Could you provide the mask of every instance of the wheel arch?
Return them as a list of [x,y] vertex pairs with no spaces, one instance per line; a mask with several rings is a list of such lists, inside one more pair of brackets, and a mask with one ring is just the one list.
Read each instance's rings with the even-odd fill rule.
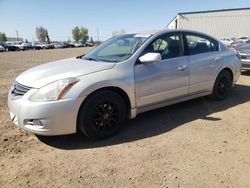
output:
[[222,68],[219,72],[217,76],[223,71],[228,71],[230,73],[232,81],[234,80],[234,76],[233,71],[232,69],[228,67],[223,67],[225,68]]
[[88,94],[86,98],[83,100],[81,105],[78,111],[78,113],[77,118],[79,114],[79,112],[81,108],[86,102],[88,100],[97,93],[99,92],[106,91],[111,91],[117,94],[122,97],[123,100],[126,106],[127,112],[129,116],[130,111],[132,104],[131,106],[131,101],[128,94],[121,88],[116,86],[108,86],[100,88],[99,88],[95,90]]

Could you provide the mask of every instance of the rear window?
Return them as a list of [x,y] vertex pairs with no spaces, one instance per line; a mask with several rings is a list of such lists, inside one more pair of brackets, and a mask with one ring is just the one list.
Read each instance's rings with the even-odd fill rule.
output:
[[218,43],[218,42],[212,39],[205,37],[196,35],[188,34],[187,33],[186,38],[188,47],[189,55],[194,55],[204,53],[212,52],[217,51],[219,50]]

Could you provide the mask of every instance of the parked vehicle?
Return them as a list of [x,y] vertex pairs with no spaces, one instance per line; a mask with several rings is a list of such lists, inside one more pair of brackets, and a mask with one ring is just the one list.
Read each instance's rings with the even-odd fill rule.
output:
[[34,42],[33,44],[32,42],[32,47],[34,50],[38,50],[42,49],[42,47],[40,43]]
[[227,46],[230,47],[234,47],[236,42],[235,39],[231,38],[224,38],[220,40],[222,41],[221,42]]
[[94,45],[94,44],[88,41],[87,40],[84,44],[85,47],[93,47]]
[[20,51],[21,50],[23,51],[28,50],[28,47],[23,43],[14,43],[14,46],[18,47]]
[[54,49],[54,46],[51,42],[49,45],[49,49]]
[[5,50],[5,49],[1,44],[0,46],[0,52],[4,52]]
[[66,42],[62,43],[64,44],[65,48],[74,48],[76,46],[74,44]]
[[42,49],[49,49],[50,47],[51,46],[47,43],[42,43],[40,44]]
[[54,48],[65,48],[65,45],[62,43],[53,43]]
[[22,43],[23,47],[24,46],[26,47],[24,48],[28,50],[33,49],[32,43]]
[[20,51],[20,48],[13,45],[6,45],[5,43],[4,47],[6,51]]
[[247,42],[250,38],[248,37],[239,37],[237,41],[237,43],[243,43]]
[[77,47],[81,47],[85,46],[81,43],[76,43],[78,42],[74,43],[74,46]]
[[19,75],[10,90],[8,96],[8,104],[12,121],[19,127],[36,134],[45,135],[55,135],[70,134],[80,130],[90,138],[99,139],[105,138],[117,132],[126,118],[134,118],[140,113],[172,104],[199,97],[208,95],[217,100],[222,100],[228,96],[228,92],[240,76],[241,62],[234,50],[230,49],[216,39],[205,34],[186,30],[165,30],[152,34],[126,34],[113,37],[100,45],[85,55],[41,65],[28,70]]
[[5,45],[12,46],[16,43],[10,41],[6,41],[5,44]]
[[250,70],[250,40],[246,41],[245,43],[239,44],[237,45],[235,49],[238,51],[241,59],[242,65],[242,69],[245,70]]

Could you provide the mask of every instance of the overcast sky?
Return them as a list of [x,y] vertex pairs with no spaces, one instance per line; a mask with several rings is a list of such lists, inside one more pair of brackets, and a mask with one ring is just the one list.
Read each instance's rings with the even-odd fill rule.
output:
[[178,12],[201,11],[208,10],[234,8],[241,8],[250,7],[250,0],[173,0],[171,1],[165,0],[83,0],[0,0],[0,32],[5,32],[8,37],[16,37],[16,31],[17,29],[20,37],[30,40],[36,40],[35,33],[35,26],[42,26],[47,28],[51,39],[54,40],[65,40],[72,39],[71,31],[74,26],[86,26],[89,30],[89,35],[96,39],[97,37],[97,29],[99,29],[100,40],[104,40],[111,36],[113,31],[118,31],[123,29],[127,32],[131,32],[148,31],[162,29],[173,19]]

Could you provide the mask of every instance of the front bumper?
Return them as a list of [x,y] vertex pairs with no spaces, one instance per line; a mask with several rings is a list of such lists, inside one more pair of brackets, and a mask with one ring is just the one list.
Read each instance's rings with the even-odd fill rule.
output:
[[58,135],[71,134],[76,132],[77,128],[77,117],[78,111],[81,105],[81,104],[85,97],[78,98],[74,99],[65,99],[57,101],[43,102],[32,102],[29,100],[30,96],[34,93],[35,89],[30,89],[26,94],[22,96],[17,98],[12,96],[11,92],[9,92],[8,97],[8,105],[10,112],[11,119],[16,125],[18,127],[33,133],[40,135]]

